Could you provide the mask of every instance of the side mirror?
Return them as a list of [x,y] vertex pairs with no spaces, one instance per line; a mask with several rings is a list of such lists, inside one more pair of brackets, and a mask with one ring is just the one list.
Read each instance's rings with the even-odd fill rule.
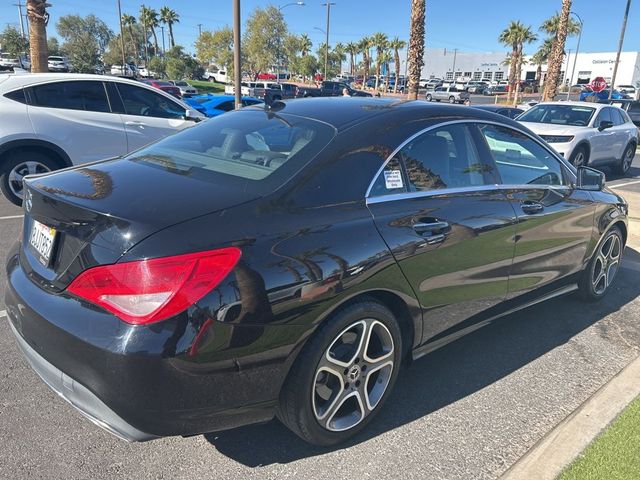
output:
[[199,116],[195,115],[193,111],[188,109],[185,112],[183,119],[189,121],[199,122],[202,120]]
[[605,174],[598,170],[588,167],[580,166],[577,170],[577,180],[576,187],[581,190],[600,191],[604,188],[606,179]]
[[604,121],[601,121],[599,127],[598,125],[598,130],[601,131],[613,127],[614,125],[612,121],[603,120]]

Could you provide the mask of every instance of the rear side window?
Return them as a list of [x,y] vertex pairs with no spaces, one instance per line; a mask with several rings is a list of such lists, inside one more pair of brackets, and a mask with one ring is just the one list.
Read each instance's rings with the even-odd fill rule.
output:
[[109,104],[103,83],[99,81],[69,81],[67,82],[57,82],[40,85],[35,86],[31,88],[32,94],[32,104],[41,107],[99,112],[110,112]]
[[220,103],[217,107],[214,108],[227,112],[233,110],[235,107],[235,102],[233,101],[228,101]]
[[528,136],[515,130],[499,126],[484,124],[479,127],[495,163],[503,184],[512,185],[525,185],[529,184],[542,185],[563,185],[564,181],[561,164],[552,154]]
[[11,92],[6,93],[4,96],[9,99],[22,103],[26,103],[26,97],[23,89],[19,89]]

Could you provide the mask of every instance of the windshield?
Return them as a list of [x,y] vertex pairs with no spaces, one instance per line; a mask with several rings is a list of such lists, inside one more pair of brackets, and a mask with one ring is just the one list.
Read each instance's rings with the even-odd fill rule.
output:
[[175,86],[170,83],[165,81],[154,81],[155,85],[160,86]]
[[179,86],[189,86],[186,82],[182,81],[178,81],[174,83],[176,84],[174,85]]
[[551,124],[573,126],[587,126],[596,110],[592,107],[573,105],[566,105],[548,104],[546,105],[536,105],[521,115],[518,120],[524,122]]
[[52,61],[63,61],[63,57],[51,56],[47,58],[49,59],[47,60]]
[[263,194],[268,193],[283,184],[312,159],[331,141],[335,134],[334,128],[321,122],[284,114],[277,114],[259,109],[229,112],[210,119],[196,126],[166,138],[127,157],[132,161],[140,162],[181,175],[187,175],[221,184],[232,185],[236,188]]

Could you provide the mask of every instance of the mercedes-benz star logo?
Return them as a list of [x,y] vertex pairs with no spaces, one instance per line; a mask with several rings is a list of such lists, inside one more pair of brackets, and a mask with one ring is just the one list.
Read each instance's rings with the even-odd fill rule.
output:
[[33,203],[32,196],[32,192],[29,190],[25,190],[25,208],[27,212],[30,212],[32,208],[32,201]]
[[357,365],[353,365],[350,369],[348,373],[348,377],[350,381],[356,381],[360,375],[360,367]]

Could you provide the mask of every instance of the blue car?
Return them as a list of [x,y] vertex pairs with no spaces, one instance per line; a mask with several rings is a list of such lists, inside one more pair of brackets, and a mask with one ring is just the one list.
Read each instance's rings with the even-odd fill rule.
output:
[[[196,110],[208,117],[213,117],[235,109],[235,97],[232,95],[224,95],[202,94],[200,95],[195,95],[189,98],[184,98],[183,101]],[[248,106],[263,103],[261,100],[253,97],[244,96],[240,98],[243,106]]]
[[[609,100],[609,91],[610,90],[606,89],[602,91],[597,93],[592,91],[585,91],[581,92],[580,97],[580,101],[586,101],[587,98],[595,95],[598,102],[605,101]],[[619,90],[614,90],[612,94],[612,100],[618,100],[632,98],[627,95],[618,91]]]

